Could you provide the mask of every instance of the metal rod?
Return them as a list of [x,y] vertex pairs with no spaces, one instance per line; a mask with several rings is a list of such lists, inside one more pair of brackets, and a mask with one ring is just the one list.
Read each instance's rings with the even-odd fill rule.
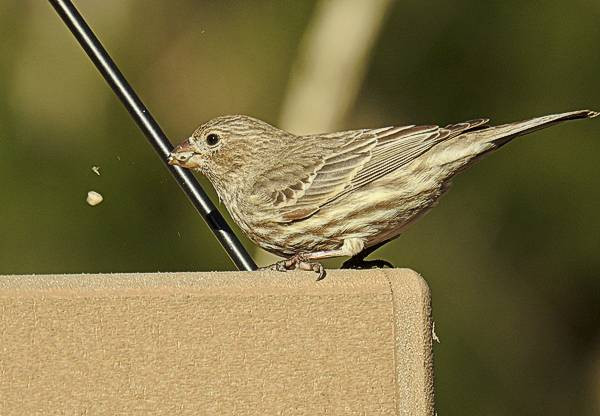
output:
[[251,271],[257,269],[256,265],[193,175],[180,167],[168,165],[167,159],[173,147],[157,123],[124,77],[76,8],[70,0],[48,0],[78,41],[104,78],[121,101],[176,180],[239,269]]

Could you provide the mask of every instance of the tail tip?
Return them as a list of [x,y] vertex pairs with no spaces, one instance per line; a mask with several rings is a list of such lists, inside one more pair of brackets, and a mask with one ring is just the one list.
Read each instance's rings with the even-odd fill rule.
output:
[[600,115],[600,112],[593,111],[591,110],[587,110],[588,114],[587,113],[588,118],[594,118]]

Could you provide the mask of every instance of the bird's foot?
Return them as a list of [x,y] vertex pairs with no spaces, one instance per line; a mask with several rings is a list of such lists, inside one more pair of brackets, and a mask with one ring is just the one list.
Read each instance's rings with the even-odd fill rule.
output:
[[269,266],[259,268],[259,270],[273,270],[277,271],[284,272],[291,270],[297,270],[312,271],[318,274],[317,281],[321,280],[325,277],[326,273],[324,268],[321,264],[317,262],[313,262],[308,259],[302,254],[297,254],[287,259],[281,260]]
[[342,264],[341,269],[363,269],[382,268],[386,267],[393,268],[394,266],[389,262],[385,260],[371,260],[357,259],[353,257],[347,260]]

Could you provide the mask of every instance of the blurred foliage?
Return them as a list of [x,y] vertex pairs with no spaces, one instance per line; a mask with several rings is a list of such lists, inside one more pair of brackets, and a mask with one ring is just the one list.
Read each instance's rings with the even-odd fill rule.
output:
[[[402,236],[376,253],[399,266],[417,269],[428,281],[433,292],[435,327],[442,343],[435,346],[437,407],[443,415],[591,415],[600,412],[600,166],[599,120],[567,123],[518,140],[461,175],[440,205]],[[0,274],[212,270],[232,269],[232,265],[154,153],[47,2],[4,0],[0,5],[0,233]],[[372,55],[359,97],[343,128],[420,123],[446,124],[487,115],[500,123],[548,113],[585,108],[600,109],[600,56],[597,41],[600,37],[600,2],[589,0],[559,1],[405,1],[392,6]],[[186,1],[168,2],[80,0],[78,6],[171,139],[177,143],[202,122],[219,114],[248,113],[275,124],[298,46],[315,6],[313,1]],[[101,192],[105,202],[93,208],[84,203],[88,190]],[[101,177],[92,172],[91,166],[100,165]]]

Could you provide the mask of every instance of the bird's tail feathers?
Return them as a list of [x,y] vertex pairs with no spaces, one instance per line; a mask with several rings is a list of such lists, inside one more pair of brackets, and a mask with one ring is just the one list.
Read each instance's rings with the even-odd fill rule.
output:
[[504,145],[516,137],[522,135],[551,126],[557,123],[564,121],[577,119],[592,118],[600,115],[598,112],[587,110],[579,110],[570,112],[548,115],[518,122],[498,126],[473,132],[485,140],[486,139],[493,143],[497,147]]

